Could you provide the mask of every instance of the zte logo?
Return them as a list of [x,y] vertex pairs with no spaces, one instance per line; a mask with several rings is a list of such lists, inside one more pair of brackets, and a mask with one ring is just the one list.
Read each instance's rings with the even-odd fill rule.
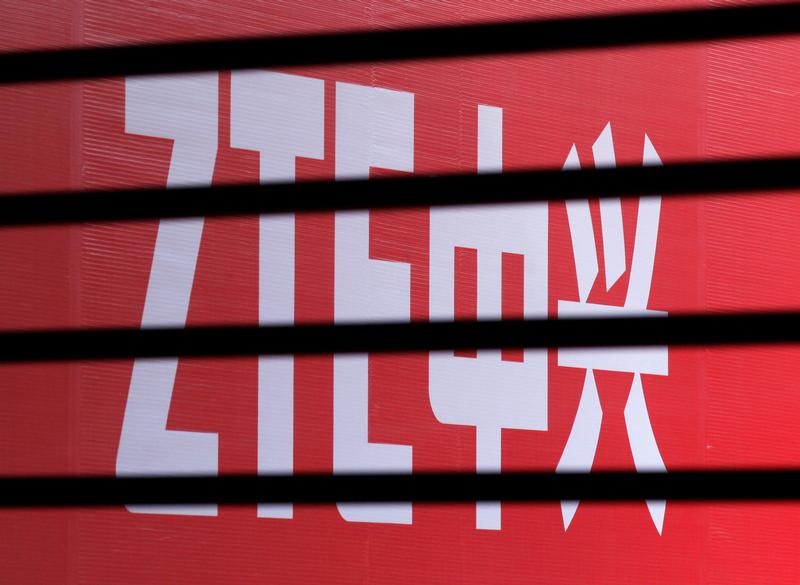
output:
[[[429,312],[430,319],[546,317],[548,302],[548,209],[546,203],[482,208],[434,209],[430,211]],[[546,350],[504,350],[430,353],[428,400],[439,423],[476,427],[476,471],[501,472],[502,429],[548,431],[548,363]],[[296,157],[323,159],[325,139],[324,80],[259,70],[231,74],[230,146],[259,152],[261,182],[294,181]],[[559,300],[558,315],[614,315],[655,313],[647,309],[658,232],[660,197],[640,198],[632,260],[626,258],[620,200],[607,198],[600,203],[602,247],[595,240],[588,201],[569,201],[567,208],[580,300]],[[203,74],[164,78],[133,78],[126,81],[125,106],[126,133],[173,139],[167,186],[211,185],[218,148],[218,75]],[[214,433],[167,430],[167,422],[179,359],[137,359],[133,368],[117,458],[117,475],[218,474],[218,436]],[[666,471],[651,427],[640,374],[667,375],[667,348],[558,351],[558,366],[585,370],[585,380],[576,417],[556,470],[590,472],[603,417],[593,375],[595,369],[634,373],[624,415],[637,470]],[[335,178],[368,178],[371,168],[414,172],[414,94],[346,83],[336,83],[335,92]],[[410,264],[371,258],[369,211],[335,213],[334,314],[336,323],[410,320]],[[369,442],[369,357],[365,354],[333,356],[333,473],[372,472],[412,473],[412,445]],[[142,327],[185,325],[203,228],[203,218],[160,221],[144,307]],[[262,356],[258,364],[258,474],[292,473],[294,454],[294,358]],[[259,230],[258,314],[261,325],[293,324],[295,309],[295,221],[292,215],[260,217]],[[497,106],[477,106],[477,171],[500,172],[503,166],[503,110]],[[412,524],[411,503],[390,504],[339,504],[340,515],[349,522]],[[628,294],[623,307],[592,304],[587,299],[599,272],[598,248],[602,250],[607,290],[630,268]],[[215,505],[129,506],[134,513],[216,516]],[[609,123],[591,149],[596,167],[615,165],[612,131]],[[476,528],[501,529],[500,502],[477,503]],[[260,504],[256,513],[263,518],[293,518],[292,504]],[[665,502],[647,502],[655,527],[661,533]],[[661,164],[654,146],[645,134],[642,164]],[[577,510],[578,502],[561,503],[565,531]],[[579,167],[577,151],[567,145],[566,169]]]

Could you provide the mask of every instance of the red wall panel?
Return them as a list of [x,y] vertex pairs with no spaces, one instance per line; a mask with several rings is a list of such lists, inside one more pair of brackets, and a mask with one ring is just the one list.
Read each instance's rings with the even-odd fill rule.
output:
[[[568,524],[560,503],[502,505],[500,529],[477,528],[475,505],[414,506],[410,523],[351,522],[333,505],[294,508],[292,519],[258,517],[256,506],[221,506],[214,516],[138,513],[124,508],[1,512],[0,576],[14,583],[262,582],[454,583],[578,582],[795,582],[796,504],[665,504],[662,527],[643,501],[612,505],[581,504]],[[600,137],[610,129],[616,163],[641,164],[647,138],[663,162],[794,153],[800,123],[794,110],[799,85],[791,56],[797,41],[783,39],[294,70],[283,72],[315,83],[321,116],[276,124],[274,132],[319,142],[319,153],[289,161],[298,179],[341,177],[350,163],[371,159],[376,175],[486,170],[502,158],[502,169],[563,166],[574,145],[581,167],[602,164]],[[665,199],[660,203],[653,271],[645,306],[630,305],[634,260],[644,244],[636,229],[651,202],[632,198],[620,202],[621,232],[596,200],[586,204],[588,229],[579,230],[562,202],[542,209],[547,230],[531,235],[547,247],[527,265],[518,251],[493,273],[509,313],[537,296],[528,281],[542,288],[543,310],[554,319],[570,304],[670,312],[793,308],[797,283],[797,205],[789,195]],[[630,437],[652,429],[658,456],[669,469],[795,465],[800,446],[795,438],[797,349],[769,348],[664,349],[669,372],[594,367],[597,403],[585,408],[603,419],[595,438],[576,439],[593,469],[636,469]],[[0,35],[2,48],[77,45],[396,26],[676,7],[674,2],[520,3],[496,7],[464,0],[420,6],[396,2],[281,3],[85,2],[64,6],[2,7],[14,24]],[[5,191],[167,184],[179,148],[202,149],[203,141],[176,142],[133,129],[132,111],[162,112],[156,93],[132,106],[137,79],[0,88],[0,173]],[[159,221],[0,231],[0,313],[3,328],[141,326],[153,277]],[[292,275],[289,318],[297,322],[334,322],[346,309],[370,320],[398,304],[404,319],[426,320],[437,306],[432,259],[439,221],[426,209],[375,212],[349,225],[348,216],[325,213],[297,216],[285,255]],[[132,409],[134,361],[1,368],[0,469],[3,474],[120,473],[124,422]],[[372,356],[361,371],[367,384],[365,443],[405,446],[413,470],[474,470],[484,448],[473,424],[444,424],[436,407],[429,355]],[[260,424],[258,359],[180,360],[163,431],[215,434],[218,472],[254,472],[257,468]],[[190,283],[186,324],[259,323],[260,220],[247,217],[205,220]],[[279,91],[257,93],[248,110],[234,88],[240,72],[209,74],[179,112],[189,120],[176,131],[193,137],[202,123],[214,134],[211,171],[193,159],[182,179],[202,181],[203,171],[217,184],[264,179],[286,169],[256,150],[241,147],[248,124],[255,128]],[[340,356],[298,357],[290,367],[293,406],[290,456],[295,471],[333,471],[336,457],[359,458],[336,444],[336,434],[364,421],[337,417],[337,404],[357,412],[347,390],[362,383],[342,374]],[[546,384],[529,390],[544,397],[539,422],[499,424],[501,469],[559,469],[580,406],[593,397],[585,367],[566,367],[567,354],[549,351],[542,361]],[[455,258],[475,258],[475,268],[456,272],[453,304],[482,312],[484,257],[468,233]],[[479,419],[505,400],[530,398],[501,374],[496,380],[474,379],[482,393],[469,412]],[[384,280],[348,282],[342,267],[357,260],[365,266],[402,268],[406,284],[393,288]],[[580,234],[598,257],[596,276],[584,292],[573,245]],[[629,422],[632,386],[641,379],[648,424]],[[361,111],[374,120],[362,138],[346,144],[346,130],[364,122],[345,111]],[[502,109],[502,125],[481,127],[479,105]],[[355,235],[343,225],[367,226],[368,238],[355,247],[336,248]],[[502,223],[481,228],[510,239],[515,212],[508,212]],[[472,388],[452,387],[450,407],[470,404]],[[414,105],[410,118],[379,105],[394,99]],[[606,281],[616,258],[624,258],[621,277],[608,287]],[[386,165],[409,154],[398,135],[412,135],[409,161]],[[500,368],[519,366],[520,354],[505,354]],[[350,90],[371,96],[362,102],[345,102]],[[478,362],[500,358],[480,354],[452,359]],[[289,92],[288,108],[312,94]],[[192,461],[190,451],[172,454],[174,461]],[[622,252],[613,248],[612,232],[621,234]],[[485,137],[498,128],[502,146]]]

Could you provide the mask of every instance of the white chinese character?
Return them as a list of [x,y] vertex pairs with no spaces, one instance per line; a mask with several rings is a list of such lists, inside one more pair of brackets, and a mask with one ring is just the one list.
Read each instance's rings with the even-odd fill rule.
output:
[[[500,319],[502,312],[502,260],[504,252],[523,256],[523,311],[526,318],[541,318],[547,316],[547,257],[548,209],[546,204],[533,204],[495,206],[488,208],[431,209],[430,226],[430,319],[451,320],[455,317],[455,251],[457,247],[476,249],[477,262],[477,319]],[[501,360],[501,350],[479,351],[476,358],[457,356],[452,352],[431,352],[429,366],[429,397],[434,414],[441,423],[476,426],[476,467],[478,472],[501,472],[501,432],[503,428],[547,431],[547,351],[540,349],[524,350],[523,361]],[[478,172],[499,171],[502,167],[502,108],[478,106]],[[500,530],[501,526],[500,502],[480,502],[476,508],[476,528]]]
[[[558,366],[586,369],[585,380],[575,420],[557,468],[557,472],[590,472],[593,463],[601,426],[602,412],[592,370],[603,370],[634,373],[633,381],[624,412],[628,437],[637,471],[666,472],[652,429],[643,392],[641,374],[668,375],[667,346],[657,347],[596,348],[592,349],[561,349],[558,355]],[[579,302],[559,300],[558,308],[559,316],[581,317],[658,316],[666,313],[647,309],[654,264],[660,209],[660,196],[640,197],[627,296],[623,307],[588,303],[587,299],[598,273],[598,261],[588,200],[577,200],[566,202],[579,290]],[[607,198],[600,201],[600,212],[607,291],[623,275],[626,265],[621,204],[619,198]],[[592,146],[596,168],[616,166],[610,122]],[[650,500],[646,504],[659,535],[662,531],[666,502]],[[660,165],[661,161],[647,134],[644,136],[643,165]],[[565,531],[569,526],[578,506],[579,501],[562,501],[562,515]],[[573,144],[563,169],[580,169],[577,151]]]

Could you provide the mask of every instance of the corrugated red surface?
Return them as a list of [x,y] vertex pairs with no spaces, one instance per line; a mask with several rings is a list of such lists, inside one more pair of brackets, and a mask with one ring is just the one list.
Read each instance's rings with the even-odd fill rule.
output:
[[[125,509],[0,512],[0,581],[11,583],[209,583],[213,582],[480,583],[676,583],[793,582],[798,580],[796,504],[667,504],[660,534],[644,502],[612,506],[581,504],[566,529],[560,504],[503,505],[501,530],[477,529],[475,505],[414,506],[412,524],[346,521],[334,505],[295,509],[293,519],[257,518],[255,506],[221,507],[216,516],[142,514]],[[645,132],[662,161],[796,154],[800,140],[796,38],[437,62],[294,70],[289,73],[322,81],[323,122],[322,155],[296,159],[296,178],[334,177],[344,118],[336,127],[346,83],[413,94],[413,172],[474,171],[483,163],[478,155],[479,106],[502,108],[502,168],[563,166],[573,144],[584,168],[596,163],[591,148],[610,121],[617,163],[641,163]],[[394,26],[675,7],[675,2],[511,3],[500,6],[462,0],[421,5],[403,2],[132,2],[116,4],[88,0],[68,6],[38,2],[0,6],[6,26],[0,35],[2,49]],[[640,375],[653,435],[666,468],[797,465],[800,446],[796,437],[798,354],[797,348],[669,349],[667,375]],[[672,312],[796,308],[800,208],[791,196],[663,200],[647,309]],[[171,140],[126,132],[126,80],[0,88],[0,173],[5,191],[154,184],[166,185],[173,149]],[[6,329],[141,325],[159,222],[0,230],[0,326]],[[4,474],[115,473],[134,362],[0,367],[0,472]],[[413,470],[470,470],[476,468],[476,427],[441,423],[432,407],[428,355],[371,357],[369,368],[369,442],[412,446]],[[184,361],[179,364],[167,422],[169,430],[217,433],[219,472],[256,471],[258,432],[258,364],[256,359]],[[192,282],[188,324],[259,322],[259,219],[206,219]],[[553,203],[548,209],[547,314],[557,316],[560,300],[620,307],[626,302],[642,204],[630,199],[622,202],[624,275],[607,291],[604,243],[598,244],[599,274],[586,299],[579,288],[566,205]],[[557,469],[583,394],[585,370],[561,365],[555,350],[547,356],[546,430],[502,429],[502,469]],[[294,365],[294,470],[334,470],[334,358],[298,358]],[[335,320],[336,239],[345,237],[332,213],[297,217],[294,228],[294,319],[298,322]],[[372,213],[368,247],[351,252],[409,267],[408,306],[411,319],[427,319],[431,310],[431,219],[427,210]],[[594,369],[602,417],[593,468],[635,469],[624,415],[634,373]],[[222,71],[215,79],[217,145],[213,182],[259,181],[259,152],[231,146],[232,73]],[[457,311],[470,316],[481,302],[469,245],[457,249]],[[502,271],[504,315],[519,311],[518,290],[528,267],[510,255]],[[590,203],[591,233],[599,243],[608,229],[597,202]],[[364,319],[383,299],[379,288],[363,294]],[[372,175],[401,171],[372,168]]]

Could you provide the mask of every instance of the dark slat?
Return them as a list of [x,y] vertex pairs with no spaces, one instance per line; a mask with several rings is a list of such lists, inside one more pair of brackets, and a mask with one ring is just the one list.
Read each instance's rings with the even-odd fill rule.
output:
[[369,180],[323,181],[278,184],[180,188],[167,191],[161,188],[100,191],[8,195],[0,197],[0,226],[53,224],[76,222],[134,220],[140,219],[342,210],[371,208],[414,207],[560,200],[592,197],[655,194],[674,196],[736,192],[762,192],[800,188],[800,157],[768,159],[743,159],[702,163],[696,162],[654,167],[635,166],[606,169],[572,171],[550,170],[508,172],[501,174],[465,174],[438,176],[415,176]]
[[211,70],[315,65],[553,51],[669,43],[773,36],[800,32],[800,5],[793,3],[770,5],[667,11],[453,26],[442,26],[371,32],[352,32],[242,39],[26,52],[0,54],[0,83],[11,83]]
[[416,473],[411,475],[305,475],[271,477],[246,476],[194,477],[138,477],[134,478],[78,477],[0,478],[0,507],[75,506],[103,506],[129,504],[225,503],[288,502],[314,504],[340,502],[388,502],[407,501],[437,503],[489,500],[536,502],[572,499],[615,502],[628,500],[661,499],[692,501],[769,500],[797,500],[800,496],[800,470],[681,471],[661,473],[600,472],[588,474],[518,473],[490,474],[454,473]]
[[394,352],[511,347],[599,347],[665,345],[719,345],[800,342],[800,312],[768,313],[579,319],[420,323],[274,326],[259,327],[225,326],[162,329],[124,329],[8,332],[0,334],[0,362],[106,359],[179,356],[194,357],[281,354],[313,354],[367,352]]

